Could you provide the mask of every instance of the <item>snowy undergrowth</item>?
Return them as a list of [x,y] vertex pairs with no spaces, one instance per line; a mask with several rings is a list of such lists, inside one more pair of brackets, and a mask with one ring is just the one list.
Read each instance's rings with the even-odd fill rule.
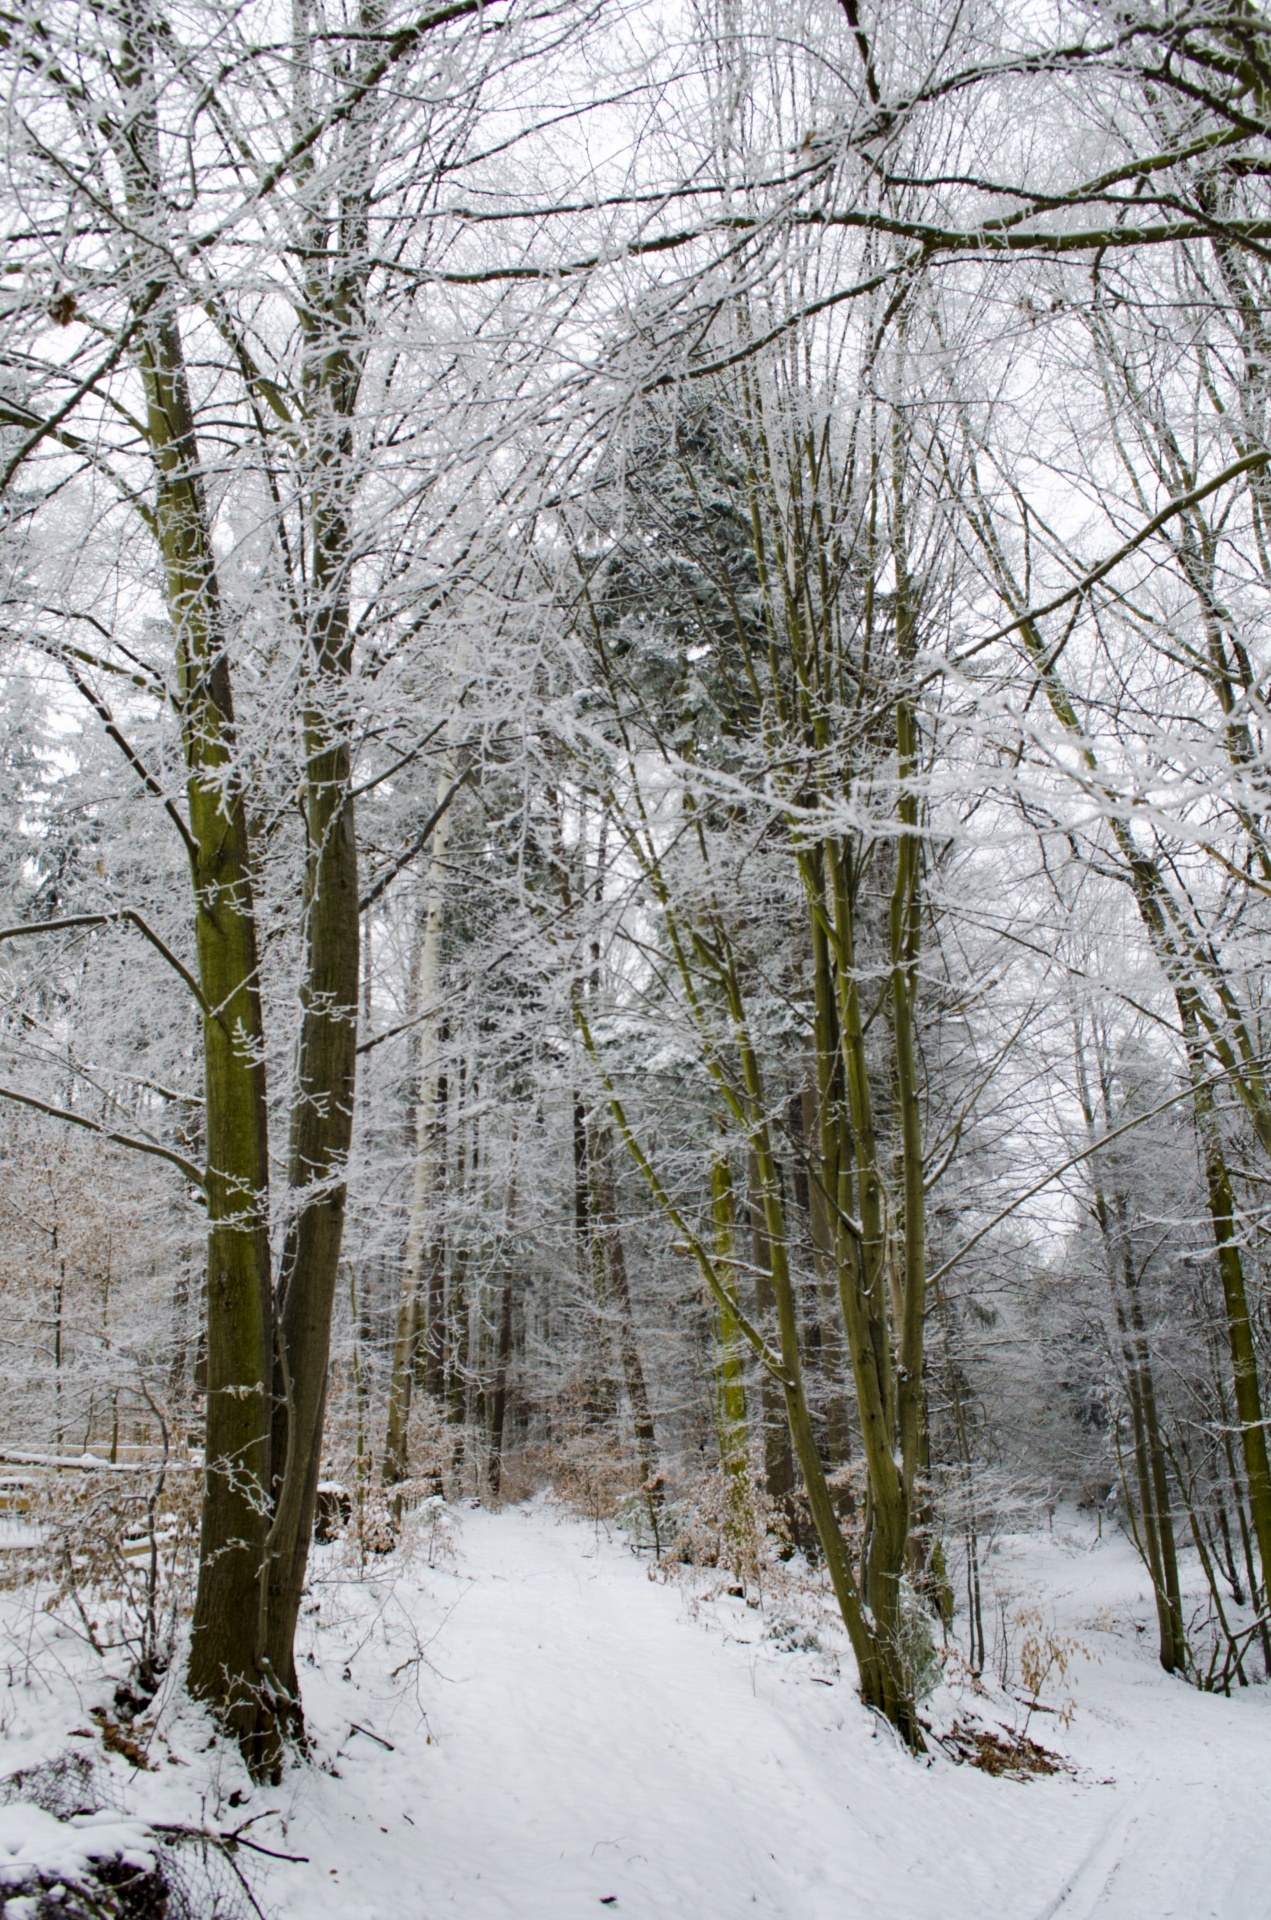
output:
[[[300,1654],[313,1759],[262,1790],[169,1683],[122,1735],[110,1669],[69,1626],[17,1594],[4,1597],[4,1774],[84,1756],[98,1805],[141,1846],[147,1833],[238,1832],[270,1851],[235,1855],[260,1910],[281,1920],[573,1919],[607,1910],[648,1919],[975,1920],[997,1911],[1030,1920],[1264,1920],[1271,1865],[1262,1806],[1271,1753],[1271,1688],[1207,1697],[1159,1672],[1149,1638],[1150,1596],[1130,1547],[1077,1521],[1002,1541],[986,1570],[1002,1618],[1031,1605],[1049,1635],[1087,1647],[1042,1689],[1042,1708],[1071,1705],[1071,1716],[1033,1709],[1029,1735],[1065,1758],[1066,1770],[1023,1783],[953,1763],[940,1749],[916,1763],[860,1708],[843,1640],[810,1577],[752,1608],[699,1571],[665,1582],[620,1539],[540,1502],[496,1515],[465,1509],[403,1554],[355,1565],[340,1545],[317,1550]],[[952,1659],[926,1710],[937,1734],[974,1721],[1018,1731],[1029,1712],[1018,1669],[1028,1622],[1014,1629],[1015,1682],[977,1687]],[[242,1893],[213,1847],[227,1904]]]

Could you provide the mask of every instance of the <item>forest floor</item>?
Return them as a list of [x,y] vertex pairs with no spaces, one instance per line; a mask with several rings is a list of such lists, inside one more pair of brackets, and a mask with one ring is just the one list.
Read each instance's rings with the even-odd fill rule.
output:
[[[289,1920],[583,1920],[606,1909],[635,1920],[980,1920],[1001,1914],[1016,1920],[1266,1920],[1271,1907],[1271,1830],[1264,1815],[1271,1770],[1271,1686],[1208,1696],[1163,1675],[1155,1664],[1143,1575],[1125,1539],[1061,1514],[1050,1533],[1003,1539],[988,1564],[999,1638],[1061,1649],[1041,1696],[1055,1711],[1033,1714],[1027,1735],[1066,1762],[1050,1777],[998,1778],[935,1750],[925,1762],[907,1755],[858,1703],[850,1665],[813,1592],[776,1594],[762,1611],[709,1591],[703,1574],[658,1581],[622,1541],[541,1501],[496,1515],[471,1509],[438,1518],[407,1557],[372,1563],[360,1578],[333,1547],[318,1554],[302,1669],[314,1758],[272,1790],[257,1790],[192,1710],[172,1699],[136,1725],[151,1767],[134,1769],[127,1753],[93,1751],[114,1789],[108,1803],[142,1820],[250,1826],[259,1844],[304,1860],[240,1854],[261,1912]],[[3,1694],[4,1773],[86,1744],[111,1691],[70,1632],[8,1595],[8,1690]],[[934,1729],[1023,1728],[1027,1709],[1004,1687],[982,1692],[954,1673],[928,1703]]]

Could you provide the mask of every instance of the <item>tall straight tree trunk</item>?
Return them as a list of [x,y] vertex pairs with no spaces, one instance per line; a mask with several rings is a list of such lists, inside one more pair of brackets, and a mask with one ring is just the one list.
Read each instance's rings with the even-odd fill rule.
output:
[[[444,1309],[446,1322],[444,1388],[447,1420],[455,1431],[455,1472],[462,1468],[469,1385],[472,1375],[472,1325],[468,1281],[469,1249],[464,1237],[454,1246],[450,1257]],[[459,1063],[453,1116],[448,1129],[453,1145],[447,1148],[448,1165],[447,1188],[453,1180],[454,1196],[462,1209],[467,1187],[466,1122],[467,1074],[466,1063],[462,1057]]]
[[[617,1369],[613,1361],[610,1320],[606,1309],[607,1281],[604,1250],[598,1223],[594,1218],[595,1201],[589,1158],[589,1138],[586,1104],[576,1087],[571,1094],[572,1120],[574,1249],[580,1287],[584,1292],[589,1289],[595,1304],[596,1370],[594,1382],[588,1381],[589,1416],[604,1422],[612,1419],[617,1412]],[[581,1006],[581,982],[574,980],[572,996],[574,1006]]]
[[[294,1726],[300,1721],[293,1644],[313,1526],[328,1378],[331,1328],[344,1222],[347,1159],[352,1136],[360,953],[360,911],[351,752],[353,646],[350,615],[354,553],[354,431],[365,353],[365,295],[376,101],[373,86],[357,95],[350,114],[345,171],[338,193],[330,248],[323,214],[311,213],[302,327],[304,353],[301,388],[309,470],[310,561],[303,708],[306,849],[302,1022],[292,1100],[289,1160],[289,1219],[279,1272],[274,1435],[275,1508],[270,1535],[270,1658],[276,1685]],[[294,13],[297,128],[310,123],[308,12],[302,2]],[[372,34],[380,21],[379,0],[363,0],[360,26]],[[360,82],[371,68],[365,49],[357,54],[353,78]],[[303,158],[297,176],[310,179],[312,159]]]
[[[278,1287],[273,1449],[276,1506],[269,1536],[269,1662],[281,1709],[298,1726],[299,1694],[294,1661],[294,1637],[304,1584],[320,1470],[333,1312],[344,1224],[347,1161],[353,1126],[360,946],[358,865],[347,733],[317,704],[305,715],[308,854],[305,887],[305,962],[301,996],[303,1012],[292,1112],[289,1179],[293,1219],[285,1236]],[[348,675],[347,597],[336,557],[347,549],[348,528],[325,526],[333,549],[314,571],[330,570],[331,613],[315,637],[315,673],[322,679],[337,680]]]
[[832,1275],[833,1241],[823,1166],[813,1144],[819,1137],[816,1090],[813,1084],[806,1084],[796,1096],[798,1147],[804,1163],[803,1182],[814,1271],[819,1299],[822,1331],[821,1358],[826,1384],[826,1441],[829,1466],[835,1472],[851,1462],[851,1424],[841,1327]]
[[[759,1389],[765,1492],[783,1517],[797,1543],[798,1519],[794,1504],[795,1467],[783,1393],[766,1370],[760,1376]],[[771,1279],[772,1252],[768,1238],[757,1159],[752,1149],[747,1160],[747,1189],[754,1288],[756,1325],[771,1335],[776,1325],[776,1297]]]
[[1240,1435],[1252,1522],[1258,1548],[1263,1595],[1271,1591],[1271,1475],[1258,1365],[1242,1257],[1237,1236],[1234,1199],[1211,1086],[1203,1085],[1193,1062],[1192,1075],[1201,1155],[1224,1304],[1232,1375],[1232,1389]]
[[[382,1478],[385,1485],[394,1485],[408,1474],[408,1432],[420,1314],[420,1298],[429,1246],[431,1214],[438,1185],[436,1115],[440,1085],[440,1011],[436,1004],[440,985],[442,944],[444,929],[444,861],[451,816],[445,811],[433,829],[426,908],[416,979],[416,999],[420,1041],[412,1191],[405,1256],[398,1295]],[[452,783],[448,761],[438,778],[439,806]]]
[[449,1298],[446,1303],[445,1395],[448,1421],[456,1431],[456,1443],[461,1451],[456,1457],[457,1463],[461,1461],[468,1401],[468,1389],[472,1371],[471,1338],[471,1303],[468,1286],[469,1251],[464,1245],[455,1250],[450,1272]]
[[1145,1406],[1143,1389],[1144,1369],[1141,1355],[1137,1353],[1126,1331],[1123,1341],[1127,1395],[1130,1405],[1140,1517],[1143,1529],[1143,1552],[1153,1584],[1158,1623],[1158,1653],[1161,1666],[1168,1673],[1186,1664],[1186,1645],[1182,1628],[1172,1517],[1167,1503],[1163,1455],[1157,1460],[1160,1447],[1159,1431],[1152,1429]]
[[504,1230],[505,1244],[501,1283],[498,1294],[499,1308],[496,1342],[494,1382],[491,1409],[489,1482],[492,1496],[497,1499],[501,1493],[512,1345],[514,1293],[514,1235],[516,1230],[517,1186],[516,1152],[519,1130],[519,1115],[513,1120],[512,1157]]
[[[1182,1613],[1176,1545],[1164,1447],[1160,1430],[1151,1357],[1141,1316],[1126,1271],[1131,1261],[1123,1241],[1120,1248],[1124,1299],[1116,1298],[1116,1317],[1121,1338],[1132,1429],[1144,1551],[1153,1584],[1158,1621],[1158,1645],[1160,1664],[1167,1673],[1187,1666],[1188,1653]],[[1114,1260],[1117,1248],[1108,1248]]]
[[1165,1448],[1162,1437],[1154,1372],[1140,1295],[1127,1234],[1122,1220],[1121,1245],[1122,1280],[1126,1301],[1125,1315],[1146,1472],[1139,1468],[1144,1502],[1151,1501],[1160,1563],[1158,1607],[1165,1615],[1161,1636],[1161,1665],[1169,1672],[1188,1665],[1188,1649],[1183,1616],[1177,1551]]
[[[1152,1578],[1158,1621],[1158,1650],[1161,1665],[1167,1673],[1187,1664],[1187,1644],[1183,1622],[1175,1537],[1147,1332],[1143,1319],[1129,1235],[1128,1207],[1123,1193],[1107,1194],[1097,1160],[1093,1178],[1093,1207],[1104,1251],[1106,1273],[1121,1341],[1131,1419],[1145,1558]],[[1094,1106],[1079,1027],[1074,1014],[1074,1052],[1078,1097],[1091,1143],[1096,1139]],[[1109,1066],[1101,1052],[1098,1061],[1102,1119],[1106,1131],[1114,1125]]]
[[[742,1335],[735,1315],[726,1303],[716,1306],[718,1338],[717,1385],[717,1422],[721,1467],[731,1483],[743,1489],[746,1505],[750,1507],[750,1466]],[[732,1173],[727,1159],[721,1152],[712,1163],[711,1184],[716,1256],[725,1270],[736,1267],[736,1230]]]
[[645,1374],[634,1324],[623,1241],[616,1206],[612,1134],[608,1128],[593,1127],[588,1130],[587,1149],[598,1282],[603,1288],[601,1311],[612,1325],[633,1425],[642,1483],[656,1540],[658,1532],[657,1511],[661,1504],[661,1483],[657,1468],[657,1441]]
[[[442,1070],[437,1074],[432,1123],[432,1234],[427,1260],[427,1285],[422,1294],[422,1326],[418,1326],[415,1363],[426,1390],[437,1402],[444,1403],[450,1359],[451,1330],[447,1319],[447,1237],[444,1219],[439,1213],[447,1187],[449,1084],[448,1075]],[[444,1051],[449,1035],[448,1023],[442,1020],[438,1035],[438,1048]]]
[[494,1383],[491,1406],[491,1428],[489,1482],[492,1496],[497,1499],[501,1492],[508,1398],[508,1384],[511,1358],[513,1318],[513,1281],[506,1270],[499,1294],[499,1317],[496,1347]]

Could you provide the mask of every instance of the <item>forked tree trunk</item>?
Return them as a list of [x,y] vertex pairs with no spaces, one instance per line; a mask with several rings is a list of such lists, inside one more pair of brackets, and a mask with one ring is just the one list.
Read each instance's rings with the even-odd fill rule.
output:
[[[187,829],[203,1022],[208,1215],[205,1474],[188,1681],[193,1695],[208,1702],[254,1757],[259,1757],[268,1692],[262,1554],[268,1519],[270,1431],[268,1399],[272,1329],[264,1047],[250,845],[243,793],[236,772],[236,732],[214,552],[175,302],[164,280],[164,251],[138,241],[137,357],[145,398],[145,431],[155,477],[154,526],[161,554],[163,591],[175,647],[178,714],[187,772]],[[154,21],[141,4],[125,15],[118,72],[132,137],[118,146],[128,203],[140,233],[158,243],[164,222],[153,56]]]

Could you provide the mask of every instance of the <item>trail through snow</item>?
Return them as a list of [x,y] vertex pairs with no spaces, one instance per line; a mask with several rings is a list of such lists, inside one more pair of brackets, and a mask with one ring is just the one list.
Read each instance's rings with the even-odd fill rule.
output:
[[[539,1505],[498,1515],[464,1514],[458,1570],[428,1579],[450,1610],[435,1631],[422,1684],[432,1738],[409,1733],[414,1705],[394,1713],[363,1652],[341,1679],[329,1668],[306,1685],[314,1726],[341,1744],[338,1780],[316,1770],[294,1779],[287,1844],[312,1856],[309,1866],[277,1869],[268,1892],[287,1916],[358,1920],[459,1915],[466,1920],[579,1920],[607,1910],[638,1920],[958,1920],[1267,1920],[1271,1913],[1271,1714],[1267,1688],[1224,1701],[1164,1679],[1145,1649],[1106,1629],[1115,1592],[1137,1576],[1121,1541],[1097,1549],[1022,1542],[1013,1575],[1022,1592],[1044,1573],[1057,1622],[1080,1629],[1101,1657],[1076,1677],[1076,1718],[1065,1736],[1035,1721],[1033,1731],[1070,1752],[1079,1773],[1019,1784],[939,1760],[925,1767],[898,1751],[858,1705],[848,1670],[827,1686],[805,1658],[784,1656],[760,1639],[761,1620],[738,1605],[733,1634],[691,1618],[677,1589],[655,1583],[623,1547]],[[346,1729],[356,1719],[395,1741],[393,1753]]]
[[[1072,1664],[1072,1725],[1038,1715],[1030,1732],[1070,1758],[1073,1771],[1020,1784],[949,1761],[916,1762],[861,1708],[842,1646],[803,1647],[775,1621],[727,1597],[694,1610],[685,1587],[655,1581],[626,1547],[541,1501],[500,1514],[463,1510],[454,1559],[372,1561],[360,1580],[336,1546],[316,1552],[301,1668],[313,1759],[289,1769],[280,1788],[253,1789],[237,1756],[171,1686],[133,1733],[150,1747],[148,1771],[101,1747],[92,1714],[112,1711],[113,1682],[70,1623],[44,1611],[38,1594],[2,1596],[9,1683],[0,1693],[4,1775],[68,1754],[95,1755],[100,1804],[142,1822],[242,1824],[259,1843],[305,1860],[246,1858],[266,1920],[596,1920],[605,1911],[633,1920],[1242,1920],[1271,1920],[1271,1685],[1224,1700],[1163,1676],[1152,1658],[1150,1594],[1129,1544],[1071,1515],[1050,1534],[1006,1538],[985,1567],[999,1620],[1026,1604],[1090,1650]],[[978,1703],[946,1686],[932,1705],[945,1721]]]

